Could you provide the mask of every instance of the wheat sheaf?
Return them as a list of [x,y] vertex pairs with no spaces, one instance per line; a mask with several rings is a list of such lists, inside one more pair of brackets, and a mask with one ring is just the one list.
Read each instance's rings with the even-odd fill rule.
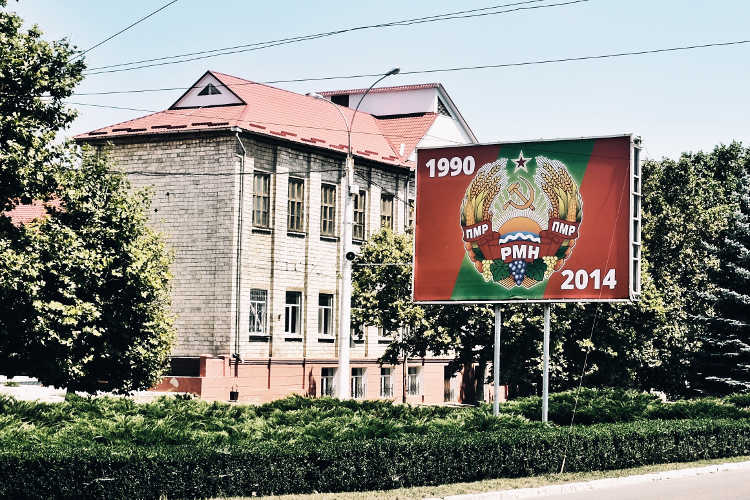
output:
[[549,217],[557,218],[572,222],[580,221],[582,216],[582,200],[577,186],[564,165],[559,160],[551,160],[540,155],[536,160],[538,168],[536,175],[537,184],[541,185],[542,189],[549,201],[550,206]]
[[491,208],[495,197],[501,192],[503,185],[507,181],[504,169],[507,163],[507,158],[502,158],[494,162],[486,164],[481,167],[467,188],[466,193],[461,206],[461,224],[464,226],[470,226],[482,221],[486,221],[490,220],[492,215]]

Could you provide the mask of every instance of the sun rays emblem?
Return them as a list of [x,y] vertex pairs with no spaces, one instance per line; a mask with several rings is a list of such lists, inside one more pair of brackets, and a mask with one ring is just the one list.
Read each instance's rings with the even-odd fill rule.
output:
[[[518,286],[531,288],[562,268],[575,246],[583,216],[583,203],[579,188],[565,165],[561,161],[541,156],[526,159],[521,151],[518,159],[501,158],[480,168],[467,188],[460,209],[460,221],[464,244],[468,256],[485,281],[495,282],[508,290]],[[535,163],[536,169],[530,169],[531,162]]]

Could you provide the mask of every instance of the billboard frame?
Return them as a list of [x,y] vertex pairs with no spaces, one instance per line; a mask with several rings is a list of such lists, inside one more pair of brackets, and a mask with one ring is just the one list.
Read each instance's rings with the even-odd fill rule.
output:
[[[624,138],[628,138],[630,142],[628,165],[629,165],[629,193],[627,206],[629,223],[629,245],[628,298],[591,298],[587,299],[569,298],[530,299],[526,298],[491,300],[414,300],[414,287],[416,256],[416,229],[414,233],[415,250],[413,254],[412,261],[411,299],[416,304],[542,304],[565,303],[625,303],[637,301],[640,297],[641,285],[640,281],[641,271],[640,267],[642,239],[641,208],[641,176],[640,151],[642,147],[641,138],[633,133],[621,134],[544,139],[540,138],[521,140],[458,144],[424,147],[417,147],[417,164],[415,168],[415,192],[419,193],[417,169],[419,169],[419,152],[425,150],[434,150],[467,147],[496,146],[534,142],[549,142]],[[419,204],[415,202],[415,225],[416,223]]]

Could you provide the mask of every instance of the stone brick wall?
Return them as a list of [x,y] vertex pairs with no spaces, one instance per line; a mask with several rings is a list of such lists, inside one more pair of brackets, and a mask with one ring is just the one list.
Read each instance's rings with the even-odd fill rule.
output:
[[106,148],[120,169],[126,172],[134,188],[151,187],[152,193],[151,222],[156,229],[165,235],[168,245],[174,252],[172,299],[178,335],[174,355],[185,356],[226,352],[232,325],[232,305],[231,301],[234,204],[236,174],[239,164],[235,151],[235,138],[228,135],[205,134],[201,136],[165,136],[149,139],[135,137],[118,139]]
[[[249,134],[243,135],[241,147],[233,133],[117,138],[108,149],[119,168],[127,173],[135,188],[151,186],[153,197],[151,220],[155,228],[164,234],[175,255],[172,297],[178,335],[174,356],[229,355],[238,350],[243,359],[335,359],[338,346],[338,271],[342,257],[343,194],[339,186],[345,155],[322,152]],[[404,232],[408,217],[408,200],[415,196],[413,175],[403,169],[357,162],[355,180],[367,194],[366,236],[380,229],[381,194],[388,193],[394,196],[393,230]],[[261,227],[253,222],[253,180],[256,172],[270,175],[270,227]],[[303,231],[293,232],[287,229],[289,177],[304,181]],[[324,184],[336,186],[336,236],[321,236],[321,189]],[[250,296],[253,289],[267,291],[267,319],[265,335],[250,335]],[[363,341],[352,344],[352,360],[378,358],[388,346],[375,328],[368,328]],[[285,300],[287,291],[302,292],[302,335],[285,333]],[[333,295],[332,335],[318,335],[318,301],[320,293]],[[237,279],[237,264],[242,271]]]

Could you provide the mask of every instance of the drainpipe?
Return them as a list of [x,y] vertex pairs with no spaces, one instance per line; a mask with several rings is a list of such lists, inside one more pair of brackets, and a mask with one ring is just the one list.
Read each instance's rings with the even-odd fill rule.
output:
[[238,400],[238,391],[236,383],[238,376],[238,366],[241,358],[239,353],[241,313],[241,267],[243,232],[244,186],[244,177],[245,157],[247,152],[239,136],[239,132],[235,132],[235,137],[239,146],[242,151],[242,155],[235,153],[240,159],[240,166],[238,204],[238,220],[236,250],[236,275],[235,280],[236,294],[235,301],[236,305],[235,318],[235,348],[232,357],[235,361],[235,371],[234,369],[235,383],[233,389],[230,393],[230,399]]

